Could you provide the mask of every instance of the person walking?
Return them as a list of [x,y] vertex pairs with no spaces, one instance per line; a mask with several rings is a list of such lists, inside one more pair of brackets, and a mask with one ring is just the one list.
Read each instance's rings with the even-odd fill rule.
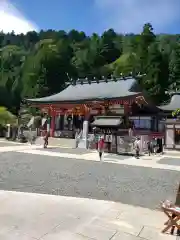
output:
[[102,155],[104,151],[104,142],[105,144],[103,136],[101,136],[98,142],[98,149],[100,161],[102,161]]
[[48,144],[49,134],[48,130],[45,134],[44,139],[44,148],[47,148]]

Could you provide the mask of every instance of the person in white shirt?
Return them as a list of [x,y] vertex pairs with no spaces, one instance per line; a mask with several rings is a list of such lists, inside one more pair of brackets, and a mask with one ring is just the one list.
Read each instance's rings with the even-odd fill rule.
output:
[[138,158],[139,158],[140,154],[140,139],[141,138],[137,137],[134,143],[135,153],[135,157]]

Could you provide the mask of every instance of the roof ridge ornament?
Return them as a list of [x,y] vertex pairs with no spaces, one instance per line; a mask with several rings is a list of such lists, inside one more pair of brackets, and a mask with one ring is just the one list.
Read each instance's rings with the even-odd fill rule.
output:
[[88,77],[82,78],[78,78],[76,82],[75,80],[75,84],[74,81],[71,81],[73,85],[79,84],[83,85],[84,84],[91,84],[96,83],[98,84],[102,82],[107,82],[105,83],[111,82],[115,82],[124,80],[125,81],[129,79],[138,77],[142,77],[143,75],[139,73],[136,75],[135,76],[133,72],[130,72],[128,76],[123,75],[123,72],[122,74],[121,72],[119,77],[117,77],[112,74],[111,74],[109,78],[105,76],[101,76],[100,78],[95,77],[89,78]]

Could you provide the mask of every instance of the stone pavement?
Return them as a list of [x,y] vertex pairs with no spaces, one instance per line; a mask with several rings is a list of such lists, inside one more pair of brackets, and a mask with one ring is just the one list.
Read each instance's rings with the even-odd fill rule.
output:
[[21,193],[4,191],[0,191],[0,239],[5,240],[67,240],[150,240],[175,240],[177,236],[172,236],[168,234],[160,234],[161,231],[166,218],[162,212],[139,207],[118,203],[88,199],[67,197],[26,193]]

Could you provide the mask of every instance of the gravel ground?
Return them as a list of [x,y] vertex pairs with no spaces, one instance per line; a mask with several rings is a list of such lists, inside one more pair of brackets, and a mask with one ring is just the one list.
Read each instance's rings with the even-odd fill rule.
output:
[[175,158],[171,157],[173,158],[165,157],[157,162],[159,163],[157,164],[165,164],[169,165],[180,166],[180,158]]
[[179,171],[173,171],[156,169],[122,165],[81,160],[59,158],[59,157],[44,156],[20,153],[7,152],[9,153],[1,153],[0,158],[0,190],[13,190],[27,192],[31,192],[79,197],[85,197],[106,200],[117,201],[128,204],[151,208],[154,209],[158,207],[161,200],[167,199],[174,200],[176,196],[176,190],[180,176]]

